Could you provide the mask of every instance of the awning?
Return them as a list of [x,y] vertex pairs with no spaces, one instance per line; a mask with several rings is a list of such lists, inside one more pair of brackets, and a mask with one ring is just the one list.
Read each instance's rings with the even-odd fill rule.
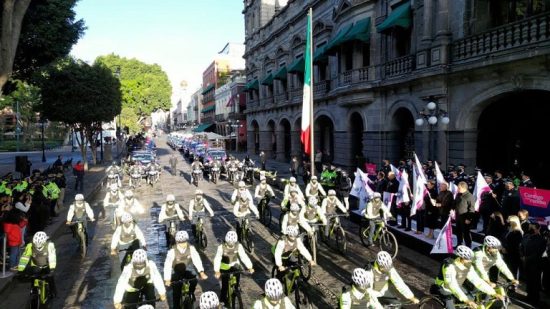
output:
[[394,27],[399,27],[407,29],[411,26],[412,21],[411,6],[409,1],[394,9],[391,13],[388,18],[377,27],[377,32],[381,32]]
[[214,125],[214,123],[203,123],[198,126],[198,127],[193,130],[193,132],[203,132],[207,129]]
[[289,67],[288,72],[290,73],[299,72],[303,73],[305,69],[305,61],[303,57],[301,57],[295,61]]
[[212,90],[215,86],[215,84],[209,84],[202,92],[201,94],[203,95],[207,93]]
[[274,74],[273,79],[278,80],[287,80],[287,70],[286,66],[284,66],[281,68]]
[[370,34],[370,27],[371,23],[370,16],[366,18],[356,22],[351,29],[345,36],[342,40],[341,44],[345,42],[356,40],[358,41],[369,42]]
[[271,73],[269,73],[261,82],[262,85],[272,85],[273,83],[273,74]]
[[313,61],[314,63],[323,61],[327,59],[328,59],[328,55],[326,53],[326,44],[316,49],[313,55]]
[[256,78],[255,80],[251,81],[245,85],[245,90],[258,90],[259,88],[259,82]]
[[215,105],[211,105],[213,106],[206,107],[201,110],[201,113],[204,113],[212,111],[215,109]]
[[327,43],[326,47],[326,51],[329,51],[333,49],[341,44],[343,39],[353,26],[353,23],[351,23],[347,25],[341,28],[341,29],[333,39]]

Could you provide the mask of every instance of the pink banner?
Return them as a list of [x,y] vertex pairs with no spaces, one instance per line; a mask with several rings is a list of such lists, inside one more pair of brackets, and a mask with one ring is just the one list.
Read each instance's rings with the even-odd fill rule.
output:
[[376,164],[370,163],[366,163],[365,166],[366,170],[368,175],[374,175],[374,177],[377,173],[376,172]]
[[530,217],[545,217],[550,216],[550,190],[538,189],[533,188],[519,187],[520,203],[522,208],[528,209]]

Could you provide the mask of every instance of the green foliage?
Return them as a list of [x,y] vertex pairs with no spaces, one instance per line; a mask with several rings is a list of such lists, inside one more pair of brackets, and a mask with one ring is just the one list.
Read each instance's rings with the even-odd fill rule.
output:
[[72,47],[84,33],[86,28],[83,19],[76,20],[76,14],[74,8],[79,0],[33,0],[29,6],[23,21],[20,38],[16,53],[13,71],[13,77],[25,80],[29,80],[32,74],[41,67],[68,55]]
[[139,116],[137,112],[133,109],[129,107],[124,107],[123,106],[121,116],[122,114],[122,127],[128,127],[131,134],[137,133],[141,132],[141,127],[138,122],[139,118]]
[[124,58],[113,54],[101,56],[96,59],[96,63],[100,63],[106,66],[114,73],[119,69],[123,102],[123,107],[132,109],[138,115],[148,115],[157,110],[169,110],[171,106],[171,98],[172,88],[166,73],[156,64],[147,64],[135,59]]

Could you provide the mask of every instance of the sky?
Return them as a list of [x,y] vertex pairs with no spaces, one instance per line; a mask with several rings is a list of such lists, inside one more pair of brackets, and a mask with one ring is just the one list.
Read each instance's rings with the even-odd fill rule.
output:
[[77,19],[84,19],[87,29],[84,35],[72,49],[71,55],[88,62],[93,62],[96,57],[113,53],[123,57],[135,58],[146,63],[158,63],[167,74],[172,84],[174,94],[171,101],[176,101],[180,82],[185,79],[189,85],[189,90],[193,92],[201,86],[203,72],[214,59],[215,55],[229,42],[244,43],[243,0],[80,0],[76,7]]

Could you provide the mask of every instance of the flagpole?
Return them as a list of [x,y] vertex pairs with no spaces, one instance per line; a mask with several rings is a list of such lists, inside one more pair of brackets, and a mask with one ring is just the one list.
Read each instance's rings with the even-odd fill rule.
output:
[[[309,90],[310,94],[310,122],[309,120],[310,126],[310,141],[311,145],[310,158],[310,162],[311,176],[315,175],[314,154],[315,156],[314,137],[314,132],[315,128],[314,121],[313,87],[314,83],[313,72],[313,41],[312,30],[311,28],[308,34],[308,39],[310,43],[308,48],[310,49],[305,52],[309,53],[309,63],[305,64],[311,68],[310,77],[310,86]],[[310,6],[308,14],[308,23],[312,28],[312,9]]]

